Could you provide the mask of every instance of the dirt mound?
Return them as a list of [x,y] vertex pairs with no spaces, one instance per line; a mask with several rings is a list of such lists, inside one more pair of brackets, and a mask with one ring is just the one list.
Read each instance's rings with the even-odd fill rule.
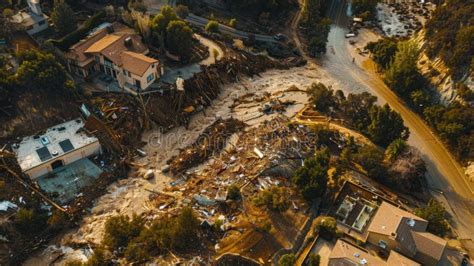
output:
[[238,120],[232,118],[224,120],[219,119],[206,129],[200,136],[194,144],[180,152],[178,156],[171,158],[170,171],[175,175],[183,172],[190,168],[198,165],[206,160],[215,153],[220,151],[225,145],[228,138],[233,134],[241,130],[245,125],[244,123]]

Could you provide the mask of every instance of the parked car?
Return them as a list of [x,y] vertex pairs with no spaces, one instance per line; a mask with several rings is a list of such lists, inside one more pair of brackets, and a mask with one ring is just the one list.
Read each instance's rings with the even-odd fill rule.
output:
[[280,33],[279,33],[275,35],[274,34],[273,38],[278,41],[281,41],[286,39],[286,36],[284,34]]

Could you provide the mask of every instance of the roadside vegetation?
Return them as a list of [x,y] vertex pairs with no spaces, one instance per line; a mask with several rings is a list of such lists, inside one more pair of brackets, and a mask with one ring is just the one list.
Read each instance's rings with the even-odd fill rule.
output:
[[472,40],[474,39],[474,18],[472,15],[474,12],[474,4],[472,1],[458,0],[450,0],[439,6],[432,14],[432,18],[427,22],[426,27],[425,38],[428,44],[428,55],[433,58],[438,57],[442,58],[446,65],[450,68],[451,72],[455,79],[462,77],[466,73],[474,69],[474,44]]
[[397,42],[390,39],[383,39],[375,43],[370,43],[366,46],[371,52],[374,60],[378,65],[384,76],[385,81],[389,87],[408,103],[411,108],[421,114],[431,127],[434,128],[441,137],[449,146],[460,161],[465,162],[474,159],[474,125],[473,121],[474,113],[474,109],[469,106],[468,100],[472,98],[474,94],[469,88],[462,84],[458,85],[460,88],[461,96],[465,101],[455,101],[445,106],[438,103],[438,100],[434,97],[428,81],[420,72],[417,66],[420,51],[416,45],[410,41],[403,41]]
[[442,237],[446,235],[449,230],[449,225],[445,217],[446,211],[443,205],[439,202],[432,198],[428,203],[426,207],[416,209],[415,212],[416,215],[428,221],[429,222],[427,230],[432,233]]
[[317,0],[305,0],[303,4],[302,13],[302,18],[300,22],[301,30],[307,40],[308,49],[310,54],[314,56],[325,53],[326,51],[326,45],[330,28],[331,23],[330,19],[324,16],[326,5],[325,1]]
[[336,163],[336,176],[348,169],[361,167],[369,177],[383,184],[405,193],[420,191],[423,187],[425,182],[424,177],[426,171],[425,164],[419,151],[413,147],[407,145],[405,141],[409,135],[409,131],[404,125],[401,116],[387,105],[381,106],[376,105],[376,97],[364,92],[360,94],[350,94],[346,97],[342,91],[334,91],[320,83],[310,85],[307,91],[311,96],[315,109],[321,113],[331,117],[336,121],[348,127],[353,128],[368,137],[371,141],[380,146],[373,146],[369,144],[361,145],[356,145],[353,139],[349,138],[344,145]]

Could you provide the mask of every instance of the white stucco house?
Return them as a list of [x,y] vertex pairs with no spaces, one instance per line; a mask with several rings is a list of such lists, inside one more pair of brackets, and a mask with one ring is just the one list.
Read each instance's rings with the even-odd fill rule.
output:
[[45,30],[49,27],[48,24],[48,17],[42,12],[39,0],[27,0],[28,8],[21,10],[10,19],[13,23],[21,25],[26,31],[29,35],[33,35],[40,32]]
[[52,172],[57,169],[72,163],[81,159],[100,154],[101,150],[101,146],[98,139],[87,132],[84,128],[84,124],[83,120],[78,118],[74,120],[63,123],[50,128],[40,134],[26,137],[19,143],[13,145],[13,150],[17,156],[17,160],[22,171],[32,179],[34,179]]

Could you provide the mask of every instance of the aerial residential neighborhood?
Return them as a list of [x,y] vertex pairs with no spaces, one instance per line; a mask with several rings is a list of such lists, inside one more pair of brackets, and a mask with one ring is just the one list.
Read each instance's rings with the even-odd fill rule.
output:
[[2,0],[0,10],[0,265],[248,265],[415,266],[474,265],[474,16],[474,2],[463,0],[118,0]]

